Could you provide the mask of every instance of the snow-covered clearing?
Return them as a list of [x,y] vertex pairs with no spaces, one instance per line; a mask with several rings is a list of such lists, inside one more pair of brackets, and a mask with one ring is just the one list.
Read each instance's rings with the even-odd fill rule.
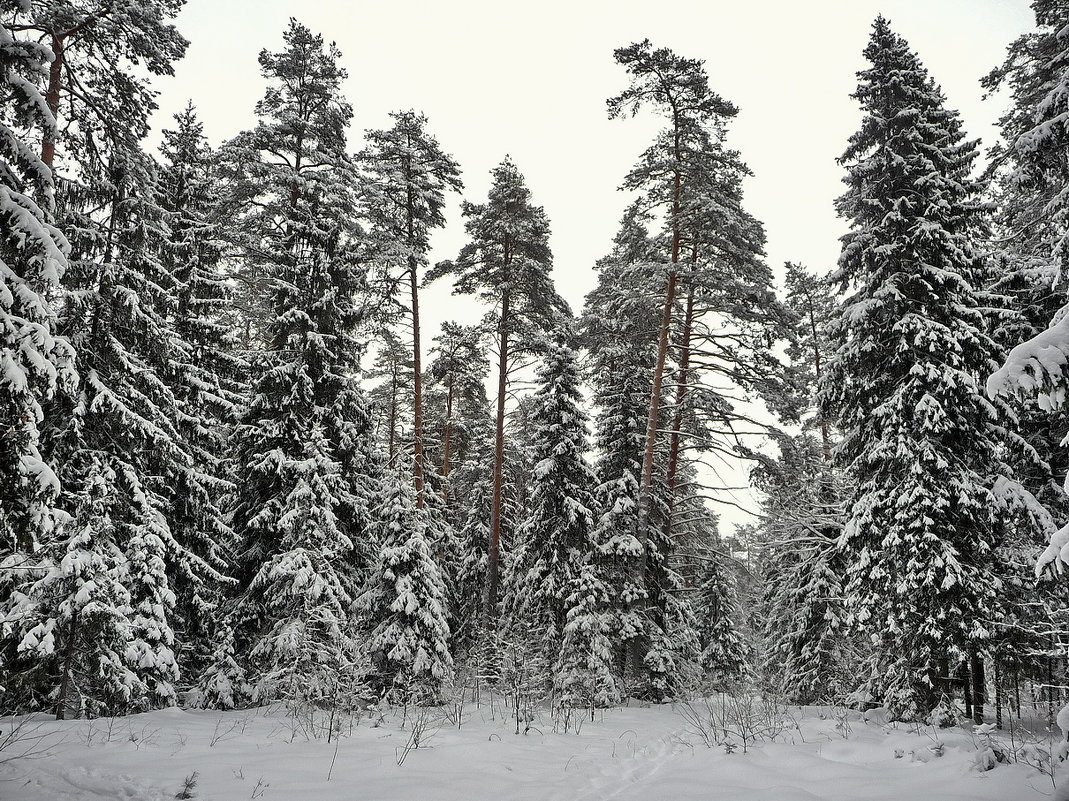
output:
[[[537,721],[528,735],[515,735],[513,722],[485,708],[466,710],[467,718],[459,731],[440,711],[429,716],[425,742],[398,764],[411,735],[411,718],[403,729],[399,712],[377,722],[366,717],[339,741],[307,740],[282,711],[159,711],[125,718],[34,723],[36,734],[48,734],[50,750],[40,758],[0,763],[0,799],[7,801],[65,801],[69,799],[174,800],[187,776],[197,772],[197,786],[190,797],[204,801],[232,801],[261,798],[265,801],[441,800],[550,801],[593,801],[597,799],[776,801],[1022,801],[1052,797],[1051,778],[1025,764],[999,765],[986,773],[976,769],[977,737],[967,729],[917,731],[862,721],[856,712],[850,713],[848,731],[829,708],[789,709],[798,726],[781,733],[777,742],[752,745],[746,754],[707,747],[679,710],[666,706],[611,709],[584,723],[578,733],[553,733],[551,720]],[[932,750],[936,740],[943,744],[941,757]]]

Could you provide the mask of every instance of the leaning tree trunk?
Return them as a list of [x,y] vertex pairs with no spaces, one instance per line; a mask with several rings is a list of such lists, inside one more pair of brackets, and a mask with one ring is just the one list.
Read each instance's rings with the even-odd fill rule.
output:
[[[679,220],[681,193],[681,173],[677,170],[674,177],[671,223],[672,227],[671,260],[668,275],[651,392],[643,458],[642,476],[637,505],[637,526],[636,537],[640,546],[640,554],[636,572],[637,585],[645,591],[645,605],[649,609],[648,574],[648,544],[653,482],[654,460],[659,422],[662,386],[678,280],[678,267],[681,239]],[[627,661],[631,673],[636,673],[644,660],[645,644],[642,637],[631,637],[627,651]]]

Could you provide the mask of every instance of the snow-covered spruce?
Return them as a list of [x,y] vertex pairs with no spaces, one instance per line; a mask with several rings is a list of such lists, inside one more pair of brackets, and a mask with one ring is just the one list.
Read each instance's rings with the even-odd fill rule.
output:
[[449,646],[445,584],[428,536],[427,510],[416,506],[415,492],[404,474],[389,476],[384,482],[383,498],[377,513],[381,528],[379,557],[368,585],[357,605],[370,627],[369,648],[381,687],[389,699],[399,703],[436,704],[442,701],[453,679],[453,662]]
[[530,481],[527,515],[516,533],[516,551],[506,604],[510,619],[519,620],[539,631],[546,655],[551,662],[560,651],[575,585],[583,566],[589,563],[595,554],[594,529],[595,524],[594,475],[584,460],[587,452],[586,415],[581,406],[577,353],[563,340],[550,345],[539,368],[531,413],[533,470]]
[[56,313],[52,303],[67,265],[68,243],[53,223],[55,189],[51,169],[38,156],[33,136],[54,136],[55,121],[36,85],[51,56],[47,49],[0,28],[0,94],[7,98],[0,111],[0,436],[5,444],[0,450],[0,559],[10,568],[12,559],[21,560],[50,535],[54,525],[53,505],[59,492],[57,476],[39,451],[43,412],[41,403],[51,398],[61,384],[70,387],[74,378],[70,345],[56,334]]
[[851,223],[834,279],[851,292],[842,303],[834,334],[841,344],[829,367],[822,398],[844,436],[840,453],[856,485],[841,542],[848,559],[847,599],[853,621],[878,647],[871,681],[896,718],[924,720],[940,702],[947,662],[958,663],[987,645],[1000,614],[994,558],[1000,535],[999,505],[991,490],[995,474],[1002,470],[1000,412],[984,397],[979,381],[998,351],[989,336],[981,285],[985,278],[984,262],[972,243],[982,232],[976,184],[969,178],[977,143],[965,141],[958,114],[947,109],[941,93],[915,54],[881,17],[876,20],[865,55],[870,63],[855,94],[866,116],[843,156],[849,190],[837,201],[838,212]]
[[370,419],[366,401],[354,377],[360,355],[364,270],[359,258],[363,234],[357,221],[359,178],[345,150],[345,129],[352,112],[339,90],[346,73],[338,64],[339,52],[292,19],[280,53],[262,52],[260,65],[270,87],[257,107],[258,125],[223,146],[218,159],[232,209],[233,244],[246,273],[261,276],[248,290],[266,293],[248,305],[267,308],[264,349],[254,365],[252,396],[236,430],[235,476],[238,489],[230,516],[238,542],[233,573],[241,585],[232,617],[234,647],[220,653],[221,663],[211,674],[211,683],[231,690],[239,684],[221,680],[226,667],[236,668],[257,700],[272,700],[294,686],[313,698],[327,691],[354,657],[348,608],[371,563],[370,505],[375,491],[375,466],[370,454]]

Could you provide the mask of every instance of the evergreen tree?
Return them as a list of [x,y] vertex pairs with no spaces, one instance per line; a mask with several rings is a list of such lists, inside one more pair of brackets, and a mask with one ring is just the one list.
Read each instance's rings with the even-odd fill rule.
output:
[[270,86],[257,106],[260,123],[225,146],[221,155],[231,195],[245,211],[234,220],[241,259],[258,260],[270,292],[269,343],[257,364],[251,401],[237,429],[236,468],[241,478],[231,518],[239,541],[235,571],[242,590],[232,616],[235,629],[233,654],[247,658],[246,679],[260,701],[277,696],[286,682],[298,684],[353,660],[349,602],[370,564],[369,505],[374,489],[367,404],[353,376],[362,347],[357,339],[362,285],[356,175],[345,153],[345,128],[352,114],[339,89],[345,77],[336,48],[291,19],[281,53],[261,52],[260,65]]
[[[17,631],[17,666],[25,669],[24,687],[11,688],[26,705],[44,705],[49,699],[45,692],[53,692],[57,718],[74,717],[84,712],[94,715],[123,712],[146,691],[144,685],[132,668],[128,650],[135,639],[132,623],[131,593],[126,588],[129,571],[128,561],[115,535],[111,512],[116,504],[114,488],[118,483],[107,462],[101,461],[75,501],[77,528],[57,546],[52,563],[45,563],[14,596],[10,617]],[[153,657],[139,649],[138,656]]]
[[576,353],[563,341],[550,346],[538,372],[538,387],[534,395],[532,413],[534,453],[528,514],[517,531],[517,556],[514,568],[514,596],[509,599],[514,618],[535,626],[541,633],[547,656],[551,659],[560,652],[569,611],[569,602],[583,566],[592,559],[595,544],[592,537],[595,523],[594,476],[585,460],[587,450],[586,415],[582,408]]
[[229,317],[232,292],[222,271],[222,227],[214,218],[213,156],[191,103],[184,111],[174,116],[175,128],[163,131],[160,204],[167,215],[170,237],[162,245],[161,260],[171,282],[172,299],[169,310],[174,346],[168,381],[175,395],[178,433],[191,458],[189,463],[181,465],[172,488],[168,517],[175,540],[198,556],[209,569],[199,574],[181,573],[173,577],[183,647],[181,664],[198,671],[212,649],[211,636],[234,538],[223,509],[234,489],[228,478],[227,444],[243,400],[240,391],[246,365],[236,355]]
[[773,436],[780,452],[778,458],[760,463],[750,477],[762,496],[762,556],[760,573],[764,578],[764,591],[758,600],[763,676],[780,693],[800,704],[840,699],[855,688],[851,684],[856,666],[846,664],[848,633],[843,623],[842,586],[843,560],[837,544],[843,525],[843,498],[846,493],[842,478],[831,461],[837,434],[821,409],[813,409],[826,367],[835,350],[828,330],[838,311],[829,283],[799,265],[787,263],[785,305],[792,321],[787,352],[797,405],[802,414],[802,433],[795,436],[779,433]]
[[562,706],[590,708],[593,720],[594,708],[610,706],[620,700],[619,686],[614,671],[613,625],[614,621],[608,589],[598,576],[596,562],[589,559],[580,565],[578,573],[570,580],[570,590],[565,602],[567,612],[559,654],[554,665],[554,691]]
[[[636,113],[641,107],[650,106],[667,117],[668,123],[625,180],[625,187],[648,192],[652,202],[667,209],[669,237],[669,262],[665,281],[663,310],[653,371],[640,487],[638,540],[643,549],[639,566],[641,586],[646,584],[647,540],[649,536],[654,476],[654,459],[660,422],[660,404],[673,315],[676,302],[684,227],[684,185],[691,186],[690,157],[709,149],[713,143],[711,132],[737,113],[737,109],[710,89],[702,62],[680,57],[666,48],[656,49],[647,40],[615,50],[616,62],[625,66],[632,80],[627,90],[607,101],[610,117]],[[638,647],[632,657],[635,662],[641,649],[641,640],[634,640]]]
[[[1064,488],[1069,469],[1069,455],[1064,446],[1069,416],[1064,404],[1066,380],[1065,354],[1069,353],[1069,336],[1065,324],[1065,275],[1069,221],[1066,194],[1069,176],[1064,153],[1069,134],[1063,119],[1069,82],[1069,51],[1064,34],[1069,11],[1061,0],[1036,0],[1032,4],[1038,29],[1017,39],[1009,48],[1005,62],[984,79],[987,90],[1009,89],[1011,102],[1000,122],[1003,141],[992,148],[989,172],[995,179],[997,210],[995,224],[999,253],[997,292],[1007,300],[1008,309],[995,332],[1000,344],[1011,350],[1004,365],[987,380],[990,395],[1012,395],[1024,447],[1017,449],[1015,469],[1025,492],[1018,492],[1018,524],[1000,553],[1010,617],[996,644],[996,678],[1000,671],[1040,672],[1042,682],[1048,683],[1053,652],[1060,650],[1050,634],[1069,605],[1069,590],[1064,583],[1052,583],[1069,559],[1064,547],[1069,538],[1069,497]],[[1045,603],[1035,604],[1033,569],[1044,582]],[[1034,567],[1032,556],[1047,543]]]
[[842,303],[835,331],[841,344],[829,367],[823,401],[833,410],[843,437],[840,453],[856,484],[842,541],[848,561],[847,594],[853,620],[879,647],[873,681],[897,719],[924,719],[938,704],[945,661],[958,661],[985,645],[998,618],[993,561],[999,534],[998,506],[991,492],[992,473],[1001,469],[997,417],[977,386],[997,350],[989,338],[979,286],[985,271],[971,241],[982,232],[976,184],[969,177],[977,145],[964,139],[958,114],[945,108],[943,97],[908,44],[879,17],[864,55],[870,61],[855,95],[866,115],[843,156],[849,189],[838,201],[838,211],[851,225],[834,279],[854,291]]
[[[49,59],[46,48],[15,36],[6,26],[0,26],[0,94],[6,99],[0,110],[0,444],[0,560],[23,559],[38,543],[48,540],[54,527],[53,507],[60,489],[54,470],[39,450],[43,420],[42,404],[48,401],[61,385],[70,389],[75,377],[71,369],[73,354],[68,343],[56,335],[56,313],[52,303],[67,265],[69,244],[53,223],[55,188],[51,169],[34,153],[34,141],[23,132],[42,137],[54,136],[55,121],[47,114],[36,81]],[[4,14],[18,9],[8,2]]]
[[[42,138],[41,161],[60,175],[56,219],[71,245],[59,328],[74,345],[80,389],[54,397],[45,413],[53,422],[42,441],[42,452],[57,469],[64,490],[59,503],[73,519],[42,545],[39,555],[45,583],[34,581],[22,593],[35,608],[26,617],[45,624],[72,618],[71,626],[39,673],[41,694],[50,693],[60,716],[77,707],[77,696],[97,699],[96,708],[173,704],[178,670],[175,661],[170,574],[177,566],[194,574],[205,566],[173,537],[167,515],[172,478],[190,459],[175,428],[177,412],[167,377],[175,342],[167,317],[169,279],[155,246],[168,235],[159,202],[156,169],[139,144],[146,132],[152,94],[143,73],[168,74],[187,44],[169,22],[181,4],[170,2],[106,5],[73,2],[20,4],[26,19],[18,28],[39,33],[53,50],[44,103],[61,124]],[[114,681],[90,669],[73,674],[64,664],[104,665],[118,650],[109,639],[81,635],[80,598],[62,596],[62,591],[78,592],[75,582],[47,583],[47,577],[76,547],[92,564],[107,565],[129,598],[114,610],[126,623],[111,630],[128,639],[120,653],[137,680],[115,691]],[[107,498],[108,518],[99,521],[90,497]],[[100,489],[101,476],[112,484]]]
[[443,496],[448,503],[459,503],[464,507],[473,482],[489,475],[483,447],[491,438],[493,423],[485,387],[489,364],[482,338],[483,332],[478,326],[464,326],[446,320],[431,352],[433,357],[428,369],[427,391],[428,401],[428,432],[433,431],[437,434],[428,437],[428,448],[441,479]]
[[845,488],[840,487],[824,455],[824,442],[809,431],[796,436],[778,436],[779,457],[755,468],[750,479],[762,498],[760,574],[764,577],[762,595],[757,599],[762,675],[771,686],[794,703],[805,704],[841,699],[854,689],[857,665],[846,664],[848,632],[844,623],[842,575],[846,566],[837,545],[842,529]]
[[602,552],[602,574],[614,600],[617,671],[623,671],[624,646],[642,633],[642,620],[636,610],[643,594],[637,565],[643,549],[638,540],[638,504],[647,415],[657,336],[657,308],[651,300],[660,264],[655,242],[650,239],[642,206],[634,202],[625,213],[611,253],[597,263],[598,284],[586,299],[583,321],[583,339],[589,351],[588,375],[594,389],[594,400],[598,410],[595,433],[598,520],[594,536]]
[[388,695],[398,701],[426,704],[440,703],[453,675],[453,661],[450,653],[445,584],[428,537],[427,512],[417,506],[413,490],[403,476],[394,476],[385,483],[382,505],[377,516],[383,526],[380,555],[367,590],[358,603],[373,625],[370,637],[370,649]]
[[[996,333],[1005,346],[1014,346],[1003,366],[988,379],[989,394],[1019,394],[1021,403],[1020,430],[1037,457],[1022,465],[1022,481],[1059,521],[1069,517],[1069,500],[1061,486],[1069,470],[1069,459],[1060,443],[1069,424],[1064,407],[1066,376],[1064,366],[1069,343],[1063,278],[1069,254],[1069,206],[1065,205],[1069,173],[1064,154],[1069,133],[1063,119],[1069,75],[1069,45],[1065,40],[1066,9],[1060,0],[1036,0],[1033,5],[1038,30],[1021,37],[1011,45],[1005,62],[984,80],[990,91],[1009,86],[1012,104],[1000,122],[1004,142],[993,149],[992,173],[998,178],[999,206],[997,225],[1003,241],[997,290],[1011,300],[1012,312],[1004,317]],[[1043,564],[1057,564],[1057,549],[1049,552]]]
[[[742,208],[742,180],[749,172],[737,154],[723,146],[727,122],[738,110],[710,89],[703,63],[644,42],[616,50],[616,62],[626,67],[631,79],[628,89],[607,101],[612,118],[648,107],[665,117],[666,124],[626,178],[624,187],[644,192],[649,205],[665,212],[663,271],[656,285],[663,302],[652,371],[634,535],[640,548],[635,573],[637,630],[628,643],[629,673],[648,672],[651,686],[663,686],[666,679],[653,665],[683,664],[682,658],[648,654],[653,642],[675,642],[688,649],[694,633],[677,628],[693,615],[673,584],[679,576],[674,531],[677,506],[683,499],[680,478],[687,470],[688,448],[736,449],[738,421],[752,422],[739,403],[748,389],[758,390],[770,404],[782,396],[778,366],[768,345],[778,334],[782,316],[771,287],[771,273],[762,260],[764,235],[761,225]],[[672,407],[663,407],[674,350],[675,396]],[[668,606],[674,607],[676,633],[668,637]],[[664,430],[669,432],[666,444],[658,441]],[[663,467],[658,467],[658,453],[664,453]]]
[[485,597],[484,617],[488,622],[494,619],[501,577],[501,540],[505,486],[505,409],[510,361],[530,347],[566,308],[565,302],[557,295],[550,277],[552,258],[548,243],[549,225],[543,209],[532,205],[530,195],[522,176],[511,160],[507,158],[492,171],[492,184],[486,204],[464,203],[465,228],[471,241],[464,246],[455,262],[441,262],[428,275],[428,281],[447,275],[454,277],[454,294],[478,294],[493,307],[497,331],[497,403],[492,502]]
[[379,257],[387,262],[402,265],[407,274],[410,298],[409,307],[412,341],[411,379],[413,396],[413,473],[418,507],[424,505],[424,428],[421,337],[419,309],[419,267],[426,264],[431,231],[444,225],[443,207],[447,190],[460,191],[462,187],[457,163],[440,149],[437,140],[426,131],[427,117],[412,111],[393,113],[394,125],[388,130],[370,131],[362,158],[378,188],[371,214],[372,222],[386,249]]

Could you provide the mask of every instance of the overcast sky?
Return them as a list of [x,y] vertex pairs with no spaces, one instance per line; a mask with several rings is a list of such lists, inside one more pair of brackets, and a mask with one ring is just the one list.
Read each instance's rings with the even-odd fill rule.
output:
[[[189,0],[177,24],[191,44],[174,77],[156,80],[160,93],[157,129],[192,98],[211,141],[216,145],[252,124],[254,105],[264,91],[256,56],[263,47],[277,52],[290,15],[338,44],[349,76],[345,91],[356,112],[350,147],[358,150],[363,129],[386,127],[390,110],[413,108],[427,113],[432,131],[463,168],[467,199],[484,200],[491,168],[510,153],[551,221],[557,286],[577,311],[594,281],[592,263],[607,251],[626,199],[616,188],[657,127],[651,119],[607,120],[604,100],[626,86],[626,76],[611,58],[614,48],[645,38],[687,57],[704,59],[712,88],[741,108],[728,136],[755,174],[746,185],[746,208],[767,226],[769,263],[777,267],[788,259],[825,271],[835,264],[844,227],[831,205],[843,188],[837,159],[860,117],[851,97],[873,19],[882,12],[918,53],[963,119],[968,133],[991,145],[1002,99],[983,101],[978,79],[1002,61],[1007,44],[1034,24],[1027,0],[539,0],[523,4],[499,0],[304,0]],[[442,319],[475,320],[475,307],[455,301],[444,288],[426,293],[423,313],[432,331]],[[453,257],[465,239],[455,204],[449,227],[435,238],[433,259]]]

